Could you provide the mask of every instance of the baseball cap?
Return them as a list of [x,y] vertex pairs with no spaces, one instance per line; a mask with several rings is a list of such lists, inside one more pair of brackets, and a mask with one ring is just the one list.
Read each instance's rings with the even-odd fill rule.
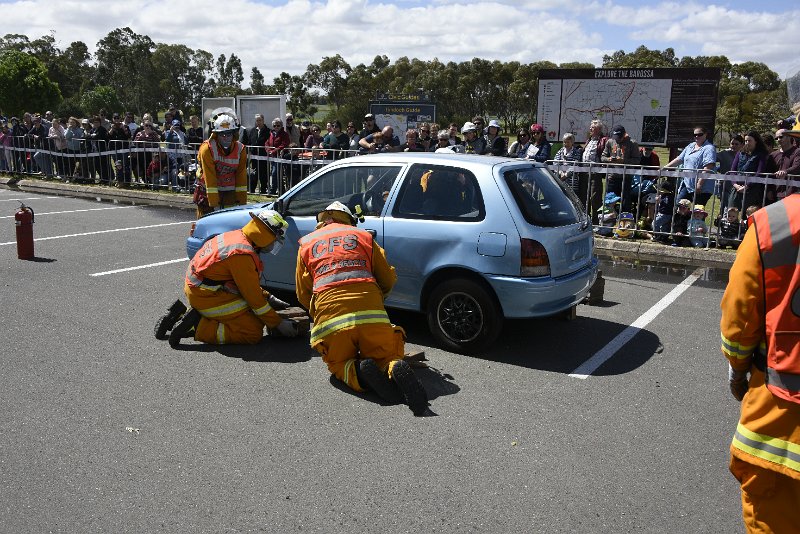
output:
[[612,135],[621,135],[619,136],[625,135],[626,131],[624,127],[621,125],[615,125],[612,130]]
[[173,119],[171,122],[171,125],[174,126],[179,126],[181,125],[181,121],[177,119]]
[[369,113],[364,116],[364,120],[374,120],[375,117],[374,116],[372,113]]

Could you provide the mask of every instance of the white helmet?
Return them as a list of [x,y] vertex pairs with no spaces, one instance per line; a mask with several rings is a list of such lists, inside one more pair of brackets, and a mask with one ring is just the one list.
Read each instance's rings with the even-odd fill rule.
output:
[[223,107],[214,109],[211,113],[211,123],[213,132],[218,132],[235,131],[239,129],[239,123],[235,112],[231,108]]
[[284,240],[284,232],[288,225],[287,221],[275,210],[265,209],[255,213],[250,212],[251,217],[264,223],[280,242]]
[[327,206],[325,210],[319,213],[317,217],[318,222],[322,222],[328,212],[343,212],[349,219],[351,224],[355,226],[360,219],[363,223],[363,217],[360,217],[360,206],[356,207],[359,217],[357,218],[346,205],[339,201],[335,201]]

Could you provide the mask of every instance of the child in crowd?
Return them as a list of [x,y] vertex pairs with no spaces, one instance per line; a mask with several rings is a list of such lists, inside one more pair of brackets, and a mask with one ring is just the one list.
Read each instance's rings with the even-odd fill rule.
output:
[[604,205],[598,210],[598,220],[599,228],[596,230],[599,235],[608,237],[612,235],[618,219],[621,197],[612,192],[606,194],[604,201]]
[[653,240],[662,243],[668,243],[669,239],[668,235],[671,231],[674,208],[674,185],[669,182],[663,182],[659,185],[656,199],[655,218],[653,224],[653,229],[654,233]]
[[672,222],[673,240],[673,246],[689,246],[691,243],[688,237],[688,225],[692,215],[691,212],[691,201],[688,199],[681,199],[678,203],[675,215]]
[[741,241],[743,235],[746,230],[746,222],[739,220],[739,209],[736,207],[728,207],[725,212],[725,216],[719,223],[720,232],[717,241],[718,248],[728,248],[737,249]]
[[707,218],[708,214],[705,210],[703,205],[698,204],[694,208],[692,212],[691,218],[688,222],[687,227],[687,232],[690,242],[693,247],[706,247],[708,243],[708,227],[705,219]]

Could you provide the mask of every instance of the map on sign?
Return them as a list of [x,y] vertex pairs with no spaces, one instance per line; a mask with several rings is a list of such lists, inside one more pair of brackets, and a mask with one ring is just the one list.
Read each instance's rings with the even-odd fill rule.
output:
[[631,138],[644,145],[680,148],[686,146],[688,132],[699,125],[710,129],[715,125],[719,82],[721,75],[720,68],[609,68],[587,69],[542,69],[539,73],[539,86],[536,122],[544,127],[548,140],[558,142],[566,132],[574,134],[578,143],[585,142],[592,119],[600,119],[606,126],[606,135],[614,125],[622,125]]
[[540,89],[551,104],[544,107],[541,119],[547,126],[547,136],[550,141],[560,140],[564,133],[574,133],[578,142],[585,142],[589,123],[596,118],[601,120],[610,128],[615,125],[623,125],[630,137],[642,143],[665,144],[671,100],[672,81],[668,79],[628,79],[622,80],[565,79],[561,80],[542,80]]
[[404,138],[406,130],[409,128],[408,121],[408,117],[405,115],[381,114],[376,114],[376,124],[381,127],[390,126],[392,127],[395,135],[402,139]]

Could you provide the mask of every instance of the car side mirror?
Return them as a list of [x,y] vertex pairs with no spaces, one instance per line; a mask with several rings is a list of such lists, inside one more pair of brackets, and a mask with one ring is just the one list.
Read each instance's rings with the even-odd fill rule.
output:
[[283,199],[277,199],[273,204],[273,209],[279,213],[279,214],[284,215],[285,213],[284,207],[284,203]]

